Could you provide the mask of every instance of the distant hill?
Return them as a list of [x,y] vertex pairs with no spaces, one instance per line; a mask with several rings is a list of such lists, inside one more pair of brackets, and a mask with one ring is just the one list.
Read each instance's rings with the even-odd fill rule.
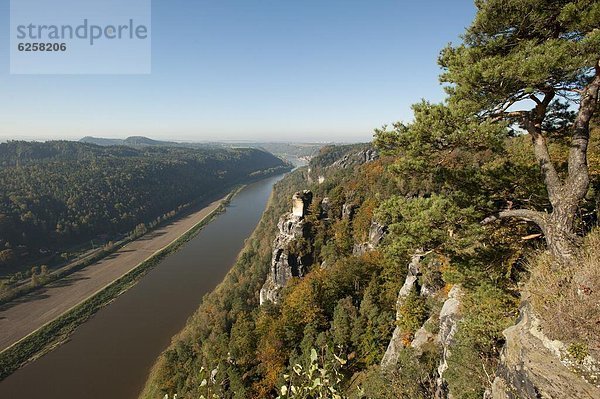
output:
[[142,136],[132,136],[125,139],[114,139],[86,136],[78,141],[85,143],[103,146],[126,146],[138,148],[143,147],[169,147],[192,148],[255,148],[264,150],[298,165],[306,164],[312,157],[316,155],[325,144],[323,143],[292,143],[270,142],[177,142],[156,140]]
[[171,146],[176,147],[181,146],[192,147],[196,147],[195,145],[193,146],[183,145],[179,143],[174,142],[162,141],[155,140],[142,136],[132,136],[125,139],[118,139],[102,138],[87,136],[79,140],[79,142],[99,145],[102,146],[113,146],[122,145],[135,147],[152,146]]
[[176,146],[179,144],[174,142],[159,141],[155,140],[142,136],[132,136],[125,139],[124,142],[125,145],[138,146]]
[[90,144],[100,145],[101,146],[105,146],[124,145],[125,140],[121,139],[95,138],[97,137],[86,136],[79,140],[79,142]]

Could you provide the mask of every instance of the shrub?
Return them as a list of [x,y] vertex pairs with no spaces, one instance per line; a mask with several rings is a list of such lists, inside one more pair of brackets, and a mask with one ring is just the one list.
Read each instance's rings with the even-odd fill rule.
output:
[[360,383],[359,393],[356,397],[362,399],[387,399],[391,398],[412,399],[428,399],[434,396],[436,382],[438,359],[439,354],[436,346],[432,344],[428,344],[423,347],[423,352],[419,355],[411,348],[407,348],[402,351],[398,361],[398,366],[394,371],[384,372],[378,367],[374,367],[370,369],[361,385]]
[[313,347],[310,354],[310,362],[304,369],[301,364],[296,364],[292,367],[293,372],[288,375],[283,375],[286,382],[280,389],[280,394],[276,399],[341,399],[346,398],[341,391],[340,384],[342,380],[340,369],[346,362],[345,360],[337,357],[335,362],[319,362],[317,352]]

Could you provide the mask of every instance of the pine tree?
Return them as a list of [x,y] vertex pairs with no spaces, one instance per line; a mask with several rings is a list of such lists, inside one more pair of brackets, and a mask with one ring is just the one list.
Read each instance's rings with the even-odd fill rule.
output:
[[[594,0],[477,0],[478,14],[464,36],[464,43],[458,46],[448,46],[440,55],[440,64],[445,70],[440,80],[449,84],[447,90],[450,95],[450,106],[463,112],[476,114],[486,121],[502,121],[512,126],[517,126],[531,136],[535,155],[541,169],[552,207],[551,211],[528,209],[506,209],[494,218],[517,218],[536,223],[543,231],[548,247],[557,258],[564,261],[573,257],[579,241],[574,230],[577,209],[588,190],[590,180],[587,161],[587,150],[590,137],[590,122],[597,108],[600,85],[600,3]],[[563,175],[549,154],[548,139],[559,136],[570,140],[567,169]]]

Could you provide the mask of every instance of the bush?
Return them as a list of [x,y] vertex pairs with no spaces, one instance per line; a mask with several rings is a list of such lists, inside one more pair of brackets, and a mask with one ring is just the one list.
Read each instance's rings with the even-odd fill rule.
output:
[[310,352],[310,362],[304,369],[301,364],[296,364],[292,367],[293,373],[284,375],[285,383],[280,389],[280,394],[276,399],[343,399],[345,397],[341,390],[340,384],[342,380],[340,369],[347,361],[335,356],[335,362],[319,362],[317,351],[313,348]]
[[411,348],[404,349],[401,353],[398,362],[398,366],[395,370],[388,372],[384,372],[378,367],[374,367],[369,370],[363,382],[360,384],[358,398],[363,399],[387,399],[391,398],[412,399],[428,399],[433,397],[436,382],[438,359],[439,354],[436,346],[432,344],[428,344],[422,348],[423,352],[419,355]]

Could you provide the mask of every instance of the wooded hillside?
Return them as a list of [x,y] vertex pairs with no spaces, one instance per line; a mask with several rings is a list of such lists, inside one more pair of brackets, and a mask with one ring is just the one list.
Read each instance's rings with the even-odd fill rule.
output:
[[284,170],[288,167],[283,161],[268,153],[254,149],[200,149],[153,147],[138,149],[118,146],[104,147],[88,144],[63,141],[36,143],[14,141],[0,144],[0,271],[8,267],[80,244],[95,238],[98,245],[123,236],[141,224],[159,222],[168,214],[187,204],[196,203],[213,195],[226,192],[233,185],[261,175]]

